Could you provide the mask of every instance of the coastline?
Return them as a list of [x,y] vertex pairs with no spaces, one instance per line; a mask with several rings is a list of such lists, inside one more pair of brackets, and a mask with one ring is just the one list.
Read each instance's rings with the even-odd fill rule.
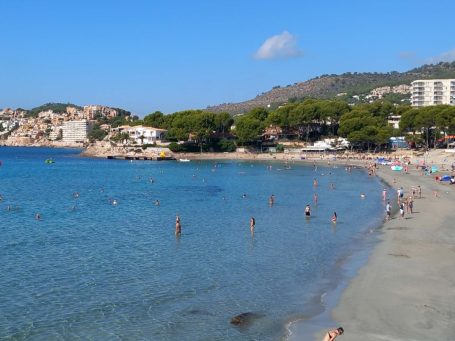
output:
[[[451,303],[455,297],[454,285],[455,275],[452,271],[455,248],[455,233],[452,229],[455,212],[452,207],[455,202],[455,188],[447,184],[436,182],[433,176],[423,176],[413,166],[408,174],[394,172],[388,167],[381,167],[377,174],[384,182],[397,188],[402,186],[405,190],[405,195],[409,195],[410,187],[420,185],[422,189],[422,199],[415,199],[414,214],[405,214],[405,219],[401,219],[395,214],[392,220],[383,224],[379,229],[383,232],[377,237],[379,241],[370,252],[367,259],[347,285],[336,289],[342,292],[340,297],[332,297],[335,309],[325,312],[326,317],[330,316],[334,324],[328,326],[316,325],[323,330],[311,334],[313,340],[321,340],[328,328],[340,325],[345,328],[345,338],[351,340],[449,340],[455,329],[450,321],[455,312],[455,306]],[[308,326],[309,321],[295,321],[291,328],[292,334],[289,340],[300,340],[304,337],[308,338]],[[442,165],[441,153],[434,151],[429,156],[430,163]],[[392,203],[396,201],[396,193],[389,194]],[[437,191],[438,197],[434,196],[432,191]]]
[[[326,313],[332,316],[334,325],[320,326],[323,330],[317,332],[312,339],[321,340],[326,329],[341,324],[346,332],[343,339],[356,340],[401,340],[410,339],[417,340],[448,339],[455,330],[450,323],[451,318],[455,313],[455,308],[453,304],[455,276],[452,272],[452,260],[455,250],[455,232],[451,231],[451,222],[455,217],[455,212],[451,207],[455,198],[455,186],[436,182],[433,176],[421,176],[412,165],[409,175],[399,172],[392,172],[388,166],[382,166],[378,172],[378,176],[393,188],[403,186],[407,194],[412,186],[422,185],[423,198],[415,200],[415,214],[405,216],[410,219],[399,220],[395,215],[393,220],[382,225],[379,229],[381,233],[376,235],[377,242],[372,249],[361,255],[364,260],[355,269],[356,274],[348,274],[347,286],[342,284],[328,294],[330,300],[338,302],[333,310]],[[234,153],[241,155],[199,153],[191,160],[221,160],[282,161],[324,164],[343,166],[347,164],[363,167],[369,159],[340,158],[333,160],[333,156],[307,158],[303,161],[293,154],[264,154]],[[429,154],[428,162],[439,165],[443,163],[440,155]],[[304,330],[296,328],[292,339],[302,340]],[[392,189],[389,193],[390,201],[395,203],[395,193]],[[433,190],[437,190],[440,198],[432,197]],[[453,155],[444,157],[450,160],[449,164],[454,161]]]

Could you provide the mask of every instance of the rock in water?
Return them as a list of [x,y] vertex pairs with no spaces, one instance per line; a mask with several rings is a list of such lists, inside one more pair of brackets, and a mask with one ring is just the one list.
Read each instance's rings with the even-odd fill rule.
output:
[[243,325],[251,323],[252,321],[261,317],[263,317],[263,315],[251,312],[247,312],[235,316],[231,319],[230,323],[236,325]]

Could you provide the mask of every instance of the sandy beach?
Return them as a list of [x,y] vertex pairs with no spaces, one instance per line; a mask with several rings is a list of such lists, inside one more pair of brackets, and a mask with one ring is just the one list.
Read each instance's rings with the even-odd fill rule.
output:
[[[332,314],[334,325],[326,328],[342,325],[345,329],[345,334],[339,340],[453,340],[455,325],[452,320],[455,316],[455,273],[453,269],[455,250],[455,211],[453,207],[455,200],[455,186],[435,181],[434,176],[423,175],[413,166],[409,174],[394,172],[384,165],[377,174],[395,189],[402,186],[406,196],[410,194],[411,188],[420,185],[422,189],[422,198],[416,198],[414,202],[414,214],[406,214],[403,220],[397,215],[383,225],[380,241],[372,253],[366,266],[362,267],[358,274],[349,284]],[[428,161],[436,165],[453,161],[453,156],[448,157],[439,152],[433,152],[428,155]],[[321,340],[327,329],[319,332],[314,336],[314,340]],[[291,340],[298,340],[301,329],[297,328]],[[396,205],[396,193],[389,193],[392,202]]]

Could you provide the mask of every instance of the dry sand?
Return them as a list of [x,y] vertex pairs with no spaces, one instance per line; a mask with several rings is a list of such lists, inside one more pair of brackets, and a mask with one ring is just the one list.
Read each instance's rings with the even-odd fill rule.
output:
[[[337,339],[354,341],[377,340],[455,340],[455,186],[436,182],[433,176],[423,176],[413,168],[410,174],[392,172],[389,167],[382,167],[378,175],[395,188],[402,186],[408,194],[413,186],[422,185],[422,199],[415,199],[414,214],[406,214],[404,220],[397,217],[384,224],[380,242],[373,252],[366,266],[362,268],[343,293],[339,303],[332,313],[335,324],[345,327],[345,334]],[[427,155],[429,161],[439,165],[446,161],[453,162],[453,156],[449,158],[437,152]],[[325,330],[314,336],[314,340],[322,340]],[[433,191],[438,191],[438,197],[433,196]]]

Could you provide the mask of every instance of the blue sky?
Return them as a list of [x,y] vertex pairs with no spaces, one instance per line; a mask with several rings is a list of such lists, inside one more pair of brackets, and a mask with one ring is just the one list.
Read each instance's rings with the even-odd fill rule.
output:
[[0,0],[1,27],[0,32],[0,107],[29,108],[48,102],[70,102],[78,104],[101,104],[124,108],[141,116],[157,110],[169,113],[186,109],[204,108],[208,105],[247,100],[277,85],[283,86],[324,74],[369,71],[373,72],[404,71],[425,63],[455,60],[455,37],[453,31],[455,1],[440,0],[435,3],[416,0],[351,1],[255,0],[160,1],[132,0],[67,0]]

